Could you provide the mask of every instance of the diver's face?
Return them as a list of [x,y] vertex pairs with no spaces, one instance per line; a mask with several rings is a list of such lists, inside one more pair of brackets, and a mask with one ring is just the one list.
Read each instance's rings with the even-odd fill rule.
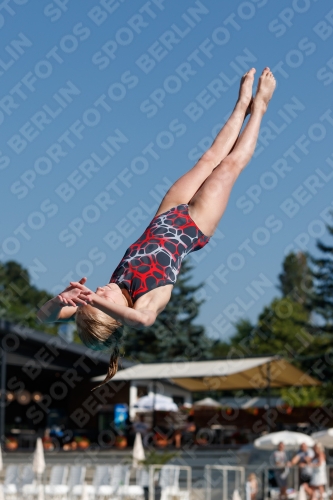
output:
[[110,283],[106,285],[101,287],[97,287],[96,292],[97,295],[105,299],[120,305],[127,305],[125,297],[123,295],[121,290],[117,284],[113,283]]

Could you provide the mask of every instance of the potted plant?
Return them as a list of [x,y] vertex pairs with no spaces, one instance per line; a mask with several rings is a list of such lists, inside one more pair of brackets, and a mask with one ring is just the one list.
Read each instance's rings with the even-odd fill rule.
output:
[[45,436],[42,438],[43,446],[44,450],[47,451],[53,451],[55,448],[54,442],[50,436]]
[[[141,461],[140,464],[142,464],[148,472],[151,465],[163,465],[167,463],[179,454],[171,452],[158,453],[156,450],[151,450],[146,456],[145,460]],[[154,498],[156,500],[161,500],[161,487],[156,484],[154,486],[155,491]],[[149,486],[148,484],[145,486],[143,486],[144,492],[144,496],[145,500],[149,500]]]
[[168,439],[163,433],[159,432],[157,432],[154,437],[154,441],[157,447],[162,448],[166,447],[169,443]]
[[126,448],[127,446],[127,440],[126,436],[122,435],[117,435],[115,439],[115,446],[118,448]]
[[90,445],[90,441],[87,437],[83,436],[77,436],[76,438],[75,436],[75,441],[77,444],[77,448],[83,450],[88,449]]
[[6,450],[8,450],[12,451],[17,449],[18,447],[18,440],[14,437],[13,437],[9,436],[11,437],[6,437],[5,442],[5,446]]
[[68,443],[63,444],[62,449],[64,451],[70,451],[77,450],[78,446],[77,442],[74,440]]
[[202,437],[198,437],[195,439],[195,443],[200,446],[206,446],[208,443],[208,439],[204,436]]

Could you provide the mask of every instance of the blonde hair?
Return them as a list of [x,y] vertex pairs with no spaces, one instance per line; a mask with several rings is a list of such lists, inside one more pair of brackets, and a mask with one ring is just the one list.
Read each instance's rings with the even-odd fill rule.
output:
[[79,306],[76,313],[76,322],[78,334],[82,342],[88,347],[96,351],[103,350],[107,350],[111,353],[108,371],[102,383],[92,389],[94,390],[111,380],[117,372],[118,368],[118,362],[120,355],[120,351],[122,335],[121,323],[99,310],[91,306]]
[[320,453],[324,452],[324,447],[322,443],[320,442],[315,442],[314,447],[316,447]]

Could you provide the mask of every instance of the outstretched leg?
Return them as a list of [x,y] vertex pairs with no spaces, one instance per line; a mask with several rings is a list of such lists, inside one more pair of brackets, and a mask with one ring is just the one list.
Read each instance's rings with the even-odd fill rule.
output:
[[229,153],[237,140],[250,104],[252,100],[252,91],[255,69],[253,68],[242,77],[240,87],[238,99],[234,109],[230,117],[217,136],[209,150],[204,154],[193,168],[174,183],[165,196],[158,210],[157,215],[179,204],[185,203],[189,203],[192,198],[211,173]]
[[250,118],[238,140],[233,150],[215,169],[209,176],[190,202],[190,214],[199,227],[207,236],[212,236],[226,208],[231,190],[237,178],[252,156],[254,152],[259,132],[261,122],[269,101],[274,91],[276,84],[275,78],[268,68],[265,68],[259,79],[257,91],[252,106]]

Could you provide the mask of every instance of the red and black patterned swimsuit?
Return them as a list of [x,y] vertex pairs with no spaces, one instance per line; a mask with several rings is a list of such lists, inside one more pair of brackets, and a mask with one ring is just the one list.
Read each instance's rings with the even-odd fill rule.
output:
[[127,249],[124,256],[109,281],[127,289],[134,303],[140,297],[155,288],[169,284],[174,285],[178,276],[183,258],[191,252],[203,248],[210,239],[202,233],[190,216],[188,210],[188,205],[181,204],[158,216],[153,219],[141,237]]

